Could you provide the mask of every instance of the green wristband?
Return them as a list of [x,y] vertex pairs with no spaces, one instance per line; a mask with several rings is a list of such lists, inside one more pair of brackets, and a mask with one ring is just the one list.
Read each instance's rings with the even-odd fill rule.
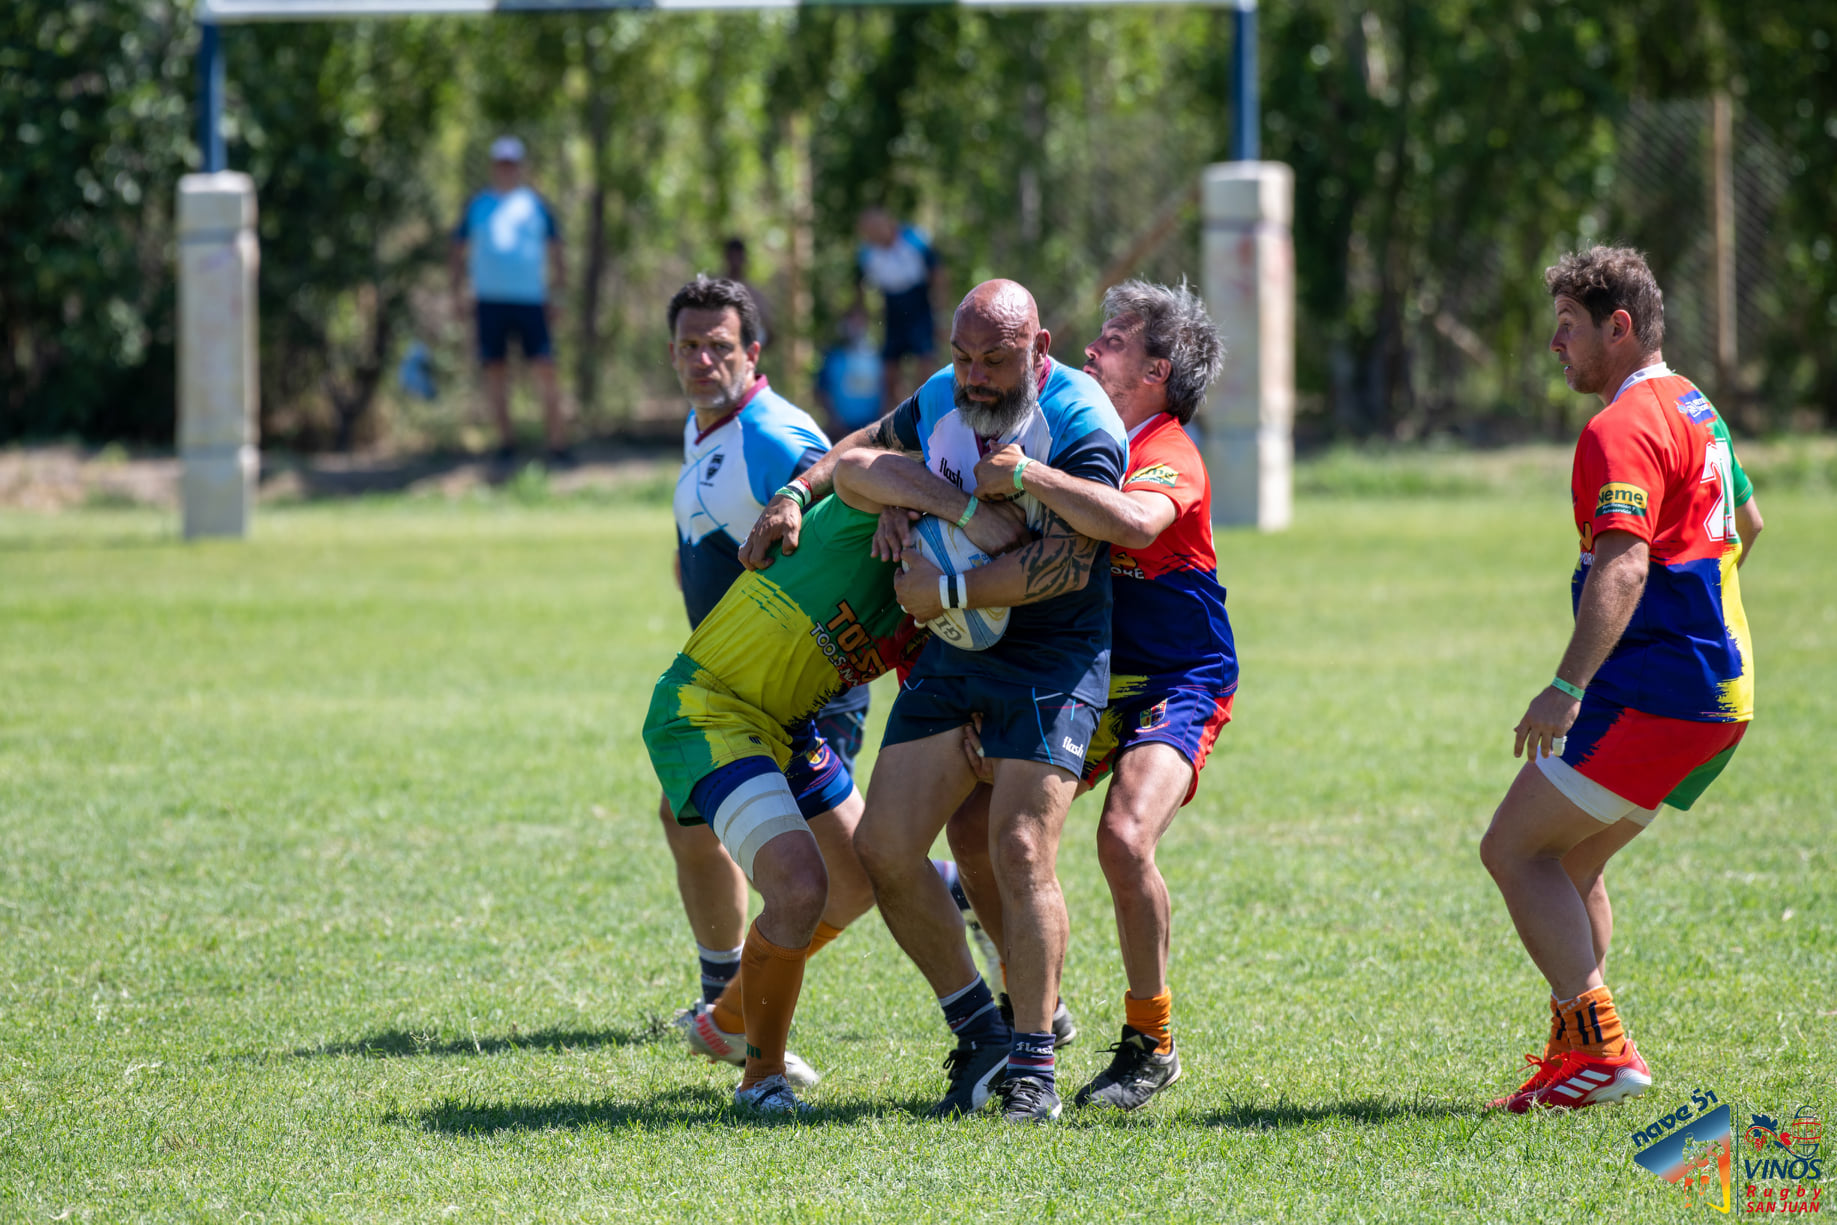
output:
[[972,494],[969,498],[966,510],[957,521],[957,525],[960,529],[965,528],[980,504],[976,496]]
[[1566,681],[1559,677],[1554,677],[1550,683],[1552,687],[1578,701],[1583,700],[1585,690]]
[[1023,474],[1028,465],[1034,462],[1031,457],[1023,456],[1018,463],[1013,474],[1014,487],[1017,492],[1024,492]]
[[783,486],[774,493],[774,497],[787,497],[796,502],[801,509],[807,509],[809,494],[803,485],[793,482]]

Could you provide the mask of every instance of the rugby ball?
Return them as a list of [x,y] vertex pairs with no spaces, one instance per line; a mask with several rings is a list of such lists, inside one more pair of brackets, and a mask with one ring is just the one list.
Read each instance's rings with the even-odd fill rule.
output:
[[[913,525],[912,536],[918,551],[946,574],[960,574],[989,562],[992,558],[976,546],[957,525],[933,516],[924,516]],[[979,608],[975,609],[948,609],[926,625],[933,633],[959,649],[978,652],[1000,641],[1010,622],[1009,608]]]

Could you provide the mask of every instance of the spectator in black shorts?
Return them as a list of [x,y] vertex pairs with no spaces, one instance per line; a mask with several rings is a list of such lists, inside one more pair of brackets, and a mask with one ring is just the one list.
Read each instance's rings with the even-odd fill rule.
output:
[[469,274],[476,303],[477,340],[489,407],[500,435],[499,462],[509,462],[516,456],[515,438],[509,412],[507,357],[510,337],[514,334],[543,401],[549,461],[571,462],[549,331],[555,313],[549,294],[563,291],[565,275],[559,231],[547,202],[524,182],[525,145],[515,136],[503,136],[491,144],[491,186],[473,197],[454,232],[449,264],[457,313],[463,314],[463,286]]

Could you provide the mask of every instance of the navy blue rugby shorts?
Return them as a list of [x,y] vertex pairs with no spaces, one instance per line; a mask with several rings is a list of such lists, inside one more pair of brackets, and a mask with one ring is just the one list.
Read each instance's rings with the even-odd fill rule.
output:
[[980,737],[986,757],[1040,762],[1080,775],[1101,710],[1067,693],[979,677],[923,675],[916,672],[904,681],[890,711],[882,747],[933,736],[968,724],[974,714],[982,715]]

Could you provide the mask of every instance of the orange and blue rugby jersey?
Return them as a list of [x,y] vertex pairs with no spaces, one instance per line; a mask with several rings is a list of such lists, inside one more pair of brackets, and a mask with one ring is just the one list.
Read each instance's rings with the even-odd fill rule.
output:
[[1114,587],[1113,674],[1142,679],[1145,693],[1180,687],[1234,692],[1239,675],[1224,589],[1219,583],[1210,514],[1209,477],[1197,449],[1176,418],[1164,412],[1140,426],[1129,442],[1129,467],[1121,487],[1125,492],[1150,491],[1169,497],[1176,505],[1176,519],[1146,548],[1129,550],[1113,545],[1110,560]]
[[1650,567],[1644,593],[1622,637],[1589,686],[1589,696],[1657,716],[1703,722],[1740,722],[1753,718],[1754,660],[1736,566],[1741,550],[1734,513],[1740,497],[1733,454],[1712,404],[1691,382],[1659,364],[1634,373],[1613,401],[1586,425],[1576,448],[1572,480],[1574,515],[1580,538],[1580,557],[1572,579],[1572,603],[1577,607],[1593,558],[1594,538],[1608,530],[1628,531],[1649,544]]

